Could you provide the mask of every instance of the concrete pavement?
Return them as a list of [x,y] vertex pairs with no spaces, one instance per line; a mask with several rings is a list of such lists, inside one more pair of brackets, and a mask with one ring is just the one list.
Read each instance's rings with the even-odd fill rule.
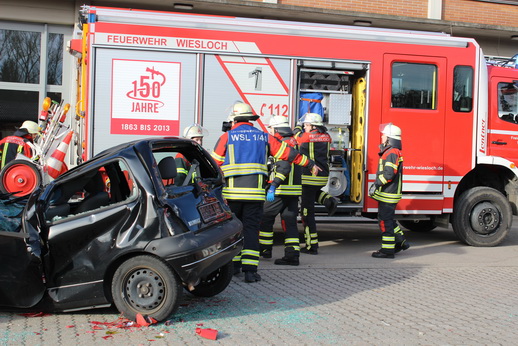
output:
[[[124,325],[114,309],[93,310],[34,317],[23,316],[19,313],[0,311],[0,345],[46,345],[50,344],[73,345],[110,344],[147,345],[207,345],[212,344],[235,345],[329,345],[515,345],[518,338],[518,222],[515,218],[512,234],[501,246],[493,248],[474,248],[459,243],[451,230],[439,229],[426,233],[406,232],[412,248],[397,255],[396,259],[374,259],[369,254],[380,247],[380,234],[375,224],[319,224],[321,247],[317,256],[302,254],[300,267],[275,266],[273,260],[282,256],[282,245],[275,246],[273,259],[261,261],[259,270],[263,281],[251,284],[244,283],[242,274],[233,278],[233,282],[225,292],[213,298],[197,298],[186,293],[177,314],[166,323],[140,328]],[[215,328],[219,333],[216,341],[205,339],[196,334],[196,328]],[[281,244],[281,238],[276,236],[276,243]]]

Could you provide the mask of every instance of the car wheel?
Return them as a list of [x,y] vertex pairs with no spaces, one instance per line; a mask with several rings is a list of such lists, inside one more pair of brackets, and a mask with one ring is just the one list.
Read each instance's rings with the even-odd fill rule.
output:
[[211,297],[216,295],[220,293],[225,290],[230,283],[233,275],[233,263],[229,261],[229,263],[221,267],[212,273],[202,280],[199,284],[194,287],[194,290],[188,292],[194,295],[201,297]]
[[127,318],[135,320],[137,314],[146,315],[160,321],[164,320],[171,316],[178,307],[182,292],[178,277],[169,266],[160,260],[150,256],[143,255],[134,257],[122,263],[115,272],[112,283],[112,294],[114,303],[118,310]]
[[40,171],[36,165],[29,161],[23,160],[13,160],[6,164],[2,170],[0,176],[0,191],[3,193],[11,193],[17,197],[24,197],[30,195],[41,183],[41,175]]
[[502,242],[510,231],[512,220],[512,210],[510,204],[504,195],[495,189],[487,187],[476,187],[464,192],[455,203],[454,212],[452,216],[452,225],[456,235],[464,242],[468,245],[486,247],[495,246]]
[[398,220],[398,221],[402,226],[411,231],[418,232],[427,232],[431,231],[437,227],[434,224],[431,220]]

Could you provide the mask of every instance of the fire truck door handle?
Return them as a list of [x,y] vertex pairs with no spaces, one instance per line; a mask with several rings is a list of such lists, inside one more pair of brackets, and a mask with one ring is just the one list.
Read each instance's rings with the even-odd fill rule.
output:
[[507,145],[507,142],[496,141],[492,141],[492,144],[501,145]]

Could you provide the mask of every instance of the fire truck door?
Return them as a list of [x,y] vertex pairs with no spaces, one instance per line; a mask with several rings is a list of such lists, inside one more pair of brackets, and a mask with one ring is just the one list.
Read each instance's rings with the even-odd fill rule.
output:
[[488,136],[488,155],[504,158],[518,165],[518,81],[511,78],[497,77],[491,77],[489,101],[490,106],[489,113]]
[[443,191],[444,158],[444,148],[446,100],[446,58],[434,57],[386,54],[384,58],[381,123],[391,122],[402,129],[402,141],[405,173],[403,192],[438,193]]

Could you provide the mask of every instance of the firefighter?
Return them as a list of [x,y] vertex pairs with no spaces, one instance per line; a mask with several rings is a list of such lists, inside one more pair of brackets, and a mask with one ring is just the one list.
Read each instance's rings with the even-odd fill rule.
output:
[[[189,173],[190,168],[192,167],[190,162],[180,153],[178,153],[175,158],[175,162],[177,167],[177,175],[175,178],[174,183],[177,187],[183,185],[185,179]],[[201,146],[203,145],[203,140],[205,129],[200,125],[196,123],[185,128],[183,132],[183,137],[189,139],[193,140]],[[196,172],[193,172],[193,174],[191,179],[193,182],[196,177]]]
[[[318,169],[313,162],[290,147],[285,143],[254,127],[251,121],[256,120],[260,117],[254,114],[251,107],[245,103],[239,102],[234,104],[228,120],[232,127],[219,138],[212,155],[215,160],[225,175],[226,185],[223,190],[223,194],[232,210],[243,224],[244,245],[241,254],[234,258],[234,274],[238,274],[242,270],[245,274],[245,282],[249,283],[262,280],[257,271],[259,260],[259,228],[263,213],[263,207],[265,199],[265,186],[267,175],[267,156],[272,156],[279,160],[283,160],[304,166],[316,174],[318,173]],[[269,188],[269,193],[275,191],[276,187],[273,183]]]
[[13,133],[13,135],[6,137],[0,141],[0,170],[9,162],[15,159],[17,154],[19,153],[31,158],[36,154],[35,152],[33,143],[40,134],[40,128],[38,124],[28,120],[23,122],[20,128]]
[[374,199],[378,201],[378,220],[380,229],[382,232],[382,245],[381,249],[372,253],[372,257],[379,258],[394,258],[395,253],[410,247],[405,238],[402,230],[394,218],[396,206],[402,195],[403,158],[402,154],[401,129],[397,126],[390,123],[380,125],[381,139],[379,164],[375,182],[369,187],[369,195]]
[[299,121],[303,124],[304,132],[297,133],[296,138],[301,154],[307,155],[310,159],[314,160],[316,164],[320,169],[317,176],[312,176],[308,170],[304,168],[302,174],[302,184],[301,213],[306,247],[301,249],[300,252],[316,255],[318,254],[318,237],[314,212],[314,205],[319,199],[321,192],[321,188],[327,184],[329,173],[329,153],[332,140],[323,124],[321,115],[314,113],[305,113]]
[[[299,265],[300,246],[299,245],[299,234],[297,225],[298,205],[298,199],[302,192],[301,179],[301,167],[292,164],[287,175],[274,192],[268,192],[266,201],[264,207],[264,213],[260,229],[259,238],[261,251],[259,252],[263,258],[272,258],[273,236],[273,228],[276,217],[280,212],[281,216],[281,222],[282,228],[285,234],[284,245],[284,257],[275,260],[274,263],[278,265]],[[267,128],[270,135],[275,137],[293,147],[297,148],[297,143],[293,136],[287,117],[278,115],[272,117]],[[277,172],[284,169],[285,161],[274,160],[272,167],[272,172],[274,175],[274,180]]]

